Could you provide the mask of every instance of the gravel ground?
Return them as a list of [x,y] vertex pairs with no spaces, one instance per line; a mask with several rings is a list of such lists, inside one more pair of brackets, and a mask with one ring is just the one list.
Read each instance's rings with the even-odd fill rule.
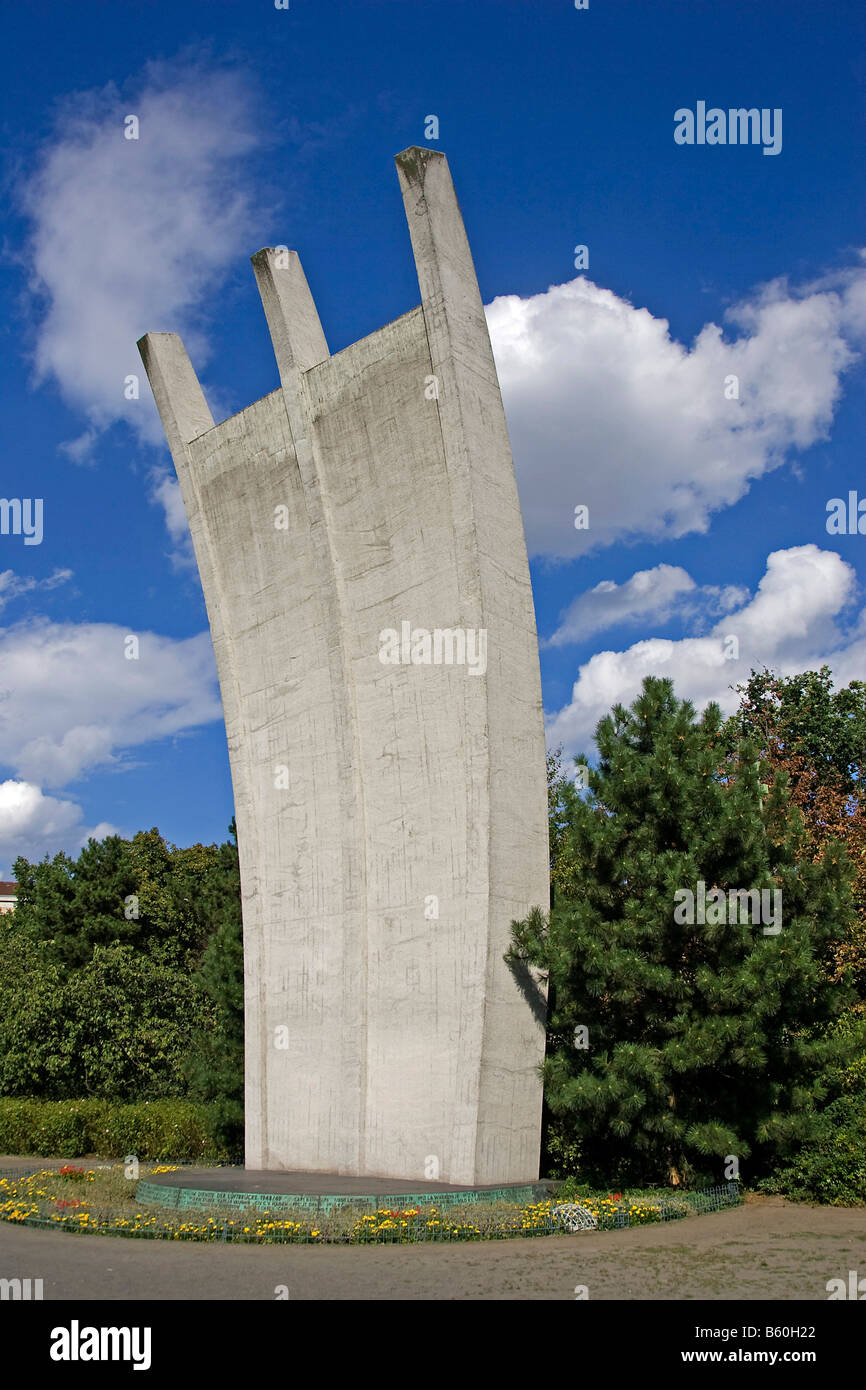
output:
[[853,1269],[866,1275],[866,1210],[803,1206],[777,1198],[753,1198],[738,1209],[630,1230],[484,1242],[449,1247],[444,1245],[352,1248],[207,1245],[68,1234],[22,1228],[0,1221],[0,1277],[43,1278],[45,1299],[271,1300],[278,1285],[287,1285],[290,1300],[574,1300],[576,1284],[585,1285],[591,1300],[827,1300],[826,1282]]

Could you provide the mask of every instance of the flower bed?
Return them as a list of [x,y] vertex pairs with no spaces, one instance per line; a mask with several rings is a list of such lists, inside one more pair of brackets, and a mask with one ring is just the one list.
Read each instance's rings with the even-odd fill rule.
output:
[[[525,1205],[503,1203],[462,1205],[459,1209],[439,1209],[435,1205],[363,1212],[344,1207],[325,1216],[301,1212],[275,1215],[253,1208],[233,1216],[197,1214],[184,1220],[175,1208],[141,1208],[136,1203],[134,1183],[125,1178],[123,1164],[103,1170],[66,1168],[0,1177],[0,1220],[67,1231],[177,1240],[317,1244],[370,1244],[476,1240],[561,1234],[568,1229],[554,1199]],[[740,1201],[739,1187],[733,1182],[725,1188],[670,1199],[616,1194],[580,1198],[580,1207],[593,1218],[595,1229],[608,1230],[674,1219],[699,1211],[735,1205]],[[150,1174],[176,1171],[165,1165],[149,1170]]]

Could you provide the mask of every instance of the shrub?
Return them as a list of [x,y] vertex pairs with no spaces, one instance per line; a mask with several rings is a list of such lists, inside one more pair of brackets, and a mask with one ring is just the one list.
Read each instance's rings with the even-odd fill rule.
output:
[[782,1193],[792,1198],[846,1206],[866,1203],[866,1018],[857,1010],[844,1014],[831,1029],[832,1040],[843,1043],[847,1064],[828,1068],[826,1075],[828,1099],[819,1116],[816,1132],[812,1139],[784,1162],[760,1185],[762,1190]]
[[159,1100],[129,1104],[90,1099],[71,1101],[49,1101],[0,1097],[0,1151],[11,1154],[76,1157],[93,1154],[108,1158],[122,1158],[131,1153],[143,1160],[175,1160],[193,1162],[221,1162],[242,1160],[242,1153],[218,1141],[217,1132],[220,1117],[212,1105],[181,1100]]
[[763,1191],[782,1193],[796,1200],[813,1201],[841,1206],[866,1204],[866,1102],[862,1096],[845,1095],[837,1099],[824,1111],[820,1136],[816,1141],[801,1148],[793,1159],[759,1185]]

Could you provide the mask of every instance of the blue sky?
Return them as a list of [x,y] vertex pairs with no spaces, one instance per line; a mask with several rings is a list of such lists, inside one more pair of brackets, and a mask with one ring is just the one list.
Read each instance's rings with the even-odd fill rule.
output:
[[[866,487],[864,468],[866,289],[863,161],[866,12],[850,0],[828,7],[772,0],[711,6],[687,0],[494,3],[292,0],[287,12],[266,3],[34,4],[6,8],[2,85],[5,217],[2,259],[3,497],[44,500],[42,544],[0,534],[0,873],[16,856],[74,851],[84,836],[156,826],[176,844],[222,839],[232,812],[231,782],[204,606],[168,456],[134,344],[144,331],[180,331],[218,419],[275,389],[277,372],[248,257],[263,245],[286,244],[299,252],[333,352],[406,311],[420,300],[392,156],[411,143],[446,151],[476,261],[509,422],[530,551],[550,741],[589,752],[593,726],[615,700],[631,701],[647,671],[673,676],[679,694],[725,702],[752,665],[795,672],[828,660],[841,684],[866,673],[862,536],[827,534],[827,501]],[[766,157],[759,145],[677,145],[674,112],[698,105],[782,110],[782,151]],[[123,661],[123,637],[140,636],[140,661]],[[141,375],[140,400],[123,398],[128,373]],[[140,116],[140,139],[122,138],[127,114]],[[575,505],[589,506],[589,530],[574,530]],[[588,246],[589,267],[575,270],[575,245]],[[439,140],[424,137],[429,114],[439,117]]]

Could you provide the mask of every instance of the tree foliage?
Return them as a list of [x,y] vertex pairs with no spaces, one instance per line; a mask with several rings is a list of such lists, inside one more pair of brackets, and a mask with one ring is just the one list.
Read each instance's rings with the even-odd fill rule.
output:
[[[227,854],[224,863],[229,889],[215,906],[216,925],[204,953],[196,981],[207,995],[213,1010],[213,1020],[195,1030],[185,1068],[191,1096],[211,1103],[217,1118],[215,1133],[218,1140],[231,1148],[239,1148],[243,1129],[244,1071],[244,975],[242,921],[240,903],[240,880],[235,842],[235,855]],[[231,833],[236,842],[235,822],[233,818]]]
[[[849,864],[843,845],[828,841],[821,859],[810,859],[802,814],[790,801],[781,775],[770,790],[761,782],[755,744],[723,738],[720,711],[712,704],[698,721],[690,703],[677,701],[670,681],[649,678],[631,710],[618,705],[598,726],[599,767],[590,772],[587,797],[559,787],[555,801],[560,814],[553,881],[561,886],[550,915],[537,910],[513,927],[512,955],[543,969],[553,987],[545,1077],[548,1106],[580,1151],[582,1168],[606,1181],[721,1178],[729,1154],[763,1172],[778,1153],[788,1152],[812,1133],[826,1089],[822,1073],[841,1052],[827,1028],[852,996],[844,982],[831,983],[830,963],[853,915]],[[677,922],[674,912],[678,891],[697,890],[701,881],[707,890],[781,890],[784,915],[779,935],[764,934],[761,925],[739,920]]]
[[[153,829],[125,840],[118,836],[89,840],[76,859],[60,854],[35,865],[20,857],[14,866],[19,889],[17,909],[0,922],[0,1095],[57,1099],[92,1097],[115,1100],[184,1096],[190,1088],[190,1057],[206,1039],[229,1039],[242,1058],[243,1013],[239,886],[236,842],[174,848]],[[225,1001],[214,987],[225,951],[234,991]],[[213,1051],[212,1094],[217,1094],[225,1076],[219,1045]]]
[[866,798],[863,780],[863,758],[866,753],[866,684],[858,680],[834,692],[831,670],[825,665],[821,669],[784,678],[771,671],[752,672],[749,681],[740,687],[741,706],[726,724],[725,734],[732,743],[745,735],[754,740],[762,761],[763,775],[771,781],[781,777],[791,800],[803,813],[807,836],[807,853],[813,861],[821,860],[826,848],[842,841],[853,864],[853,891],[856,913],[844,938],[839,942],[834,959],[834,978],[849,980],[858,990],[857,1011],[866,1010]]

